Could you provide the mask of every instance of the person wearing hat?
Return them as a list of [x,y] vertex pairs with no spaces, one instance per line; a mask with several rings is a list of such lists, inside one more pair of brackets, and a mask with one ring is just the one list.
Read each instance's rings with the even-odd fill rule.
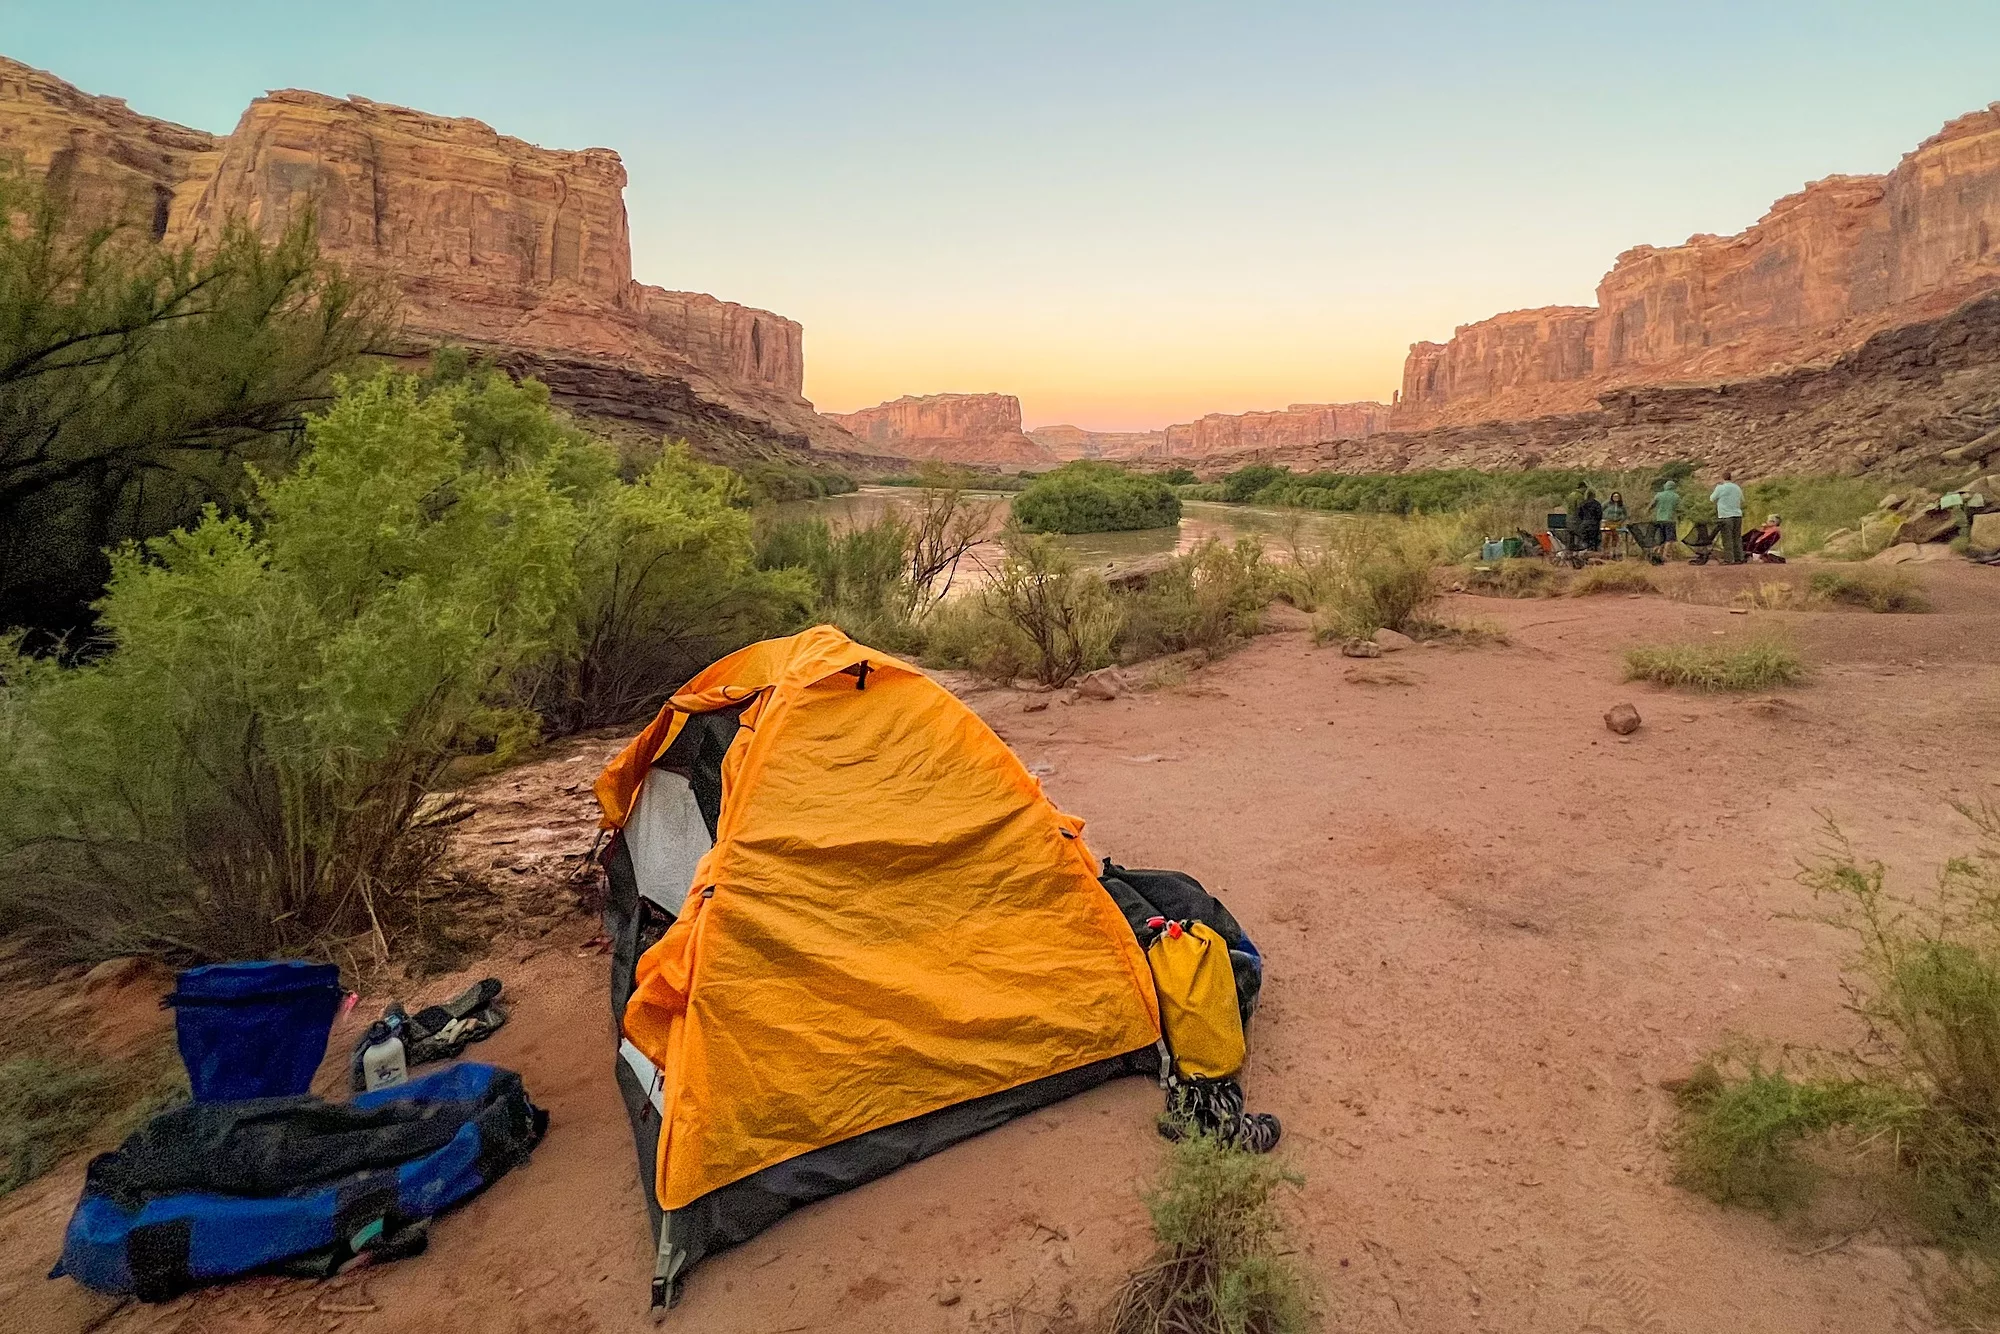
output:
[[1780,515],[1775,513],[1768,515],[1763,527],[1744,535],[1744,546],[1749,559],[1777,563],[1781,563],[1784,559],[1776,553],[1775,549],[1782,536]]

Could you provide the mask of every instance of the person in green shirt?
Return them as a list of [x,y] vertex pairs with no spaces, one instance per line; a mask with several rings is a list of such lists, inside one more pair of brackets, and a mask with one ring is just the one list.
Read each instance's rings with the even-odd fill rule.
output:
[[1660,526],[1661,540],[1653,559],[1655,563],[1663,563],[1669,547],[1677,541],[1677,515],[1681,500],[1675,481],[1669,479],[1663,481],[1651,500],[1654,522]]
[[1733,479],[1733,472],[1725,470],[1720,481],[1712,490],[1710,499],[1714,504],[1725,552],[1725,563],[1733,565],[1745,563],[1742,540],[1742,525],[1744,498],[1742,488]]

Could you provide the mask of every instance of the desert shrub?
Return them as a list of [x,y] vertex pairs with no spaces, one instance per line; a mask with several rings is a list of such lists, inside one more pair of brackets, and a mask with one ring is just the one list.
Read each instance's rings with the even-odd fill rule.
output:
[[1174,557],[1137,592],[1124,598],[1126,611],[1119,646],[1121,656],[1133,660],[1196,649],[1212,658],[1257,630],[1261,613],[1275,593],[1275,573],[1256,538],[1245,538],[1230,546],[1211,538]]
[[1818,1166],[1800,1152],[1813,1139],[1843,1127],[1872,1129],[1895,1122],[1902,1108],[1897,1099],[1867,1082],[1820,1073],[1802,1074],[1767,1067],[1755,1051],[1712,1053],[1674,1091],[1680,1117],[1669,1138],[1678,1183],[1723,1204],[1741,1204],[1781,1214],[1805,1204],[1819,1180]]
[[1813,571],[1808,582],[1808,596],[1815,601],[1857,606],[1879,613],[1928,611],[1931,606],[1914,577],[1903,570],[1858,568]]
[[301,217],[277,241],[264,242],[246,226],[231,225],[214,247],[160,247],[139,220],[92,225],[73,217],[61,192],[44,190],[19,165],[0,160],[0,626],[30,629],[37,648],[89,631],[89,604],[102,593],[110,571],[106,550],[127,539],[155,536],[198,519],[204,503],[233,508],[244,496],[249,465],[272,469],[296,457],[303,410],[326,401],[336,372],[384,340],[388,303],[381,289],[356,284],[320,257],[311,217]]
[[1797,683],[1804,678],[1804,668],[1796,653],[1787,646],[1766,640],[1743,645],[1690,644],[1638,647],[1626,652],[1626,680],[1644,680],[1667,686],[1709,691],[1760,689]]
[[1569,580],[1566,591],[1570,596],[1657,591],[1653,581],[1645,569],[1638,565],[1619,562],[1591,566],[1577,573]]
[[118,550],[100,612],[108,652],[74,669],[17,655],[0,658],[0,925],[34,928],[70,957],[149,952],[188,959],[281,956],[365,936],[379,953],[393,935],[422,924],[421,885],[443,851],[443,812],[427,791],[452,755],[522,721],[494,710],[507,682],[560,639],[561,617],[577,595],[573,569],[583,510],[555,476],[591,469],[559,436],[469,435],[460,412],[479,391],[459,383],[422,393],[416,381],[385,375],[344,389],[328,411],[308,422],[309,452],[288,476],[256,479],[255,509],[263,527],[210,511],[192,528]]
[[1181,520],[1181,501],[1170,488],[1156,477],[1135,474],[1107,464],[1079,460],[1038,477],[1012,501],[1012,518],[1029,531],[1044,533],[1082,533],[1171,527]]
[[[1853,945],[1845,970],[1849,1003],[1868,1028],[1868,1044],[1854,1053],[1810,1053],[1809,1069],[1796,1073],[1736,1057],[1707,1062],[1681,1092],[1682,1114],[1672,1140],[1681,1180],[1720,1200],[1782,1210],[1807,1198],[1818,1175],[1802,1156],[1807,1147],[1837,1148],[1838,1135],[1888,1151],[1912,1216],[1933,1238],[1978,1256],[1990,1267],[2000,1256],[2000,809],[1961,808],[1978,832],[1978,850],[1946,862],[1930,892],[1912,895],[1892,891],[1881,863],[1863,861],[1830,825],[1826,845],[1799,875],[1823,907],[1819,919],[1841,931]],[[1991,1310],[1994,1293],[1990,1281],[1971,1293]]]
[[1192,469],[1182,466],[1178,466],[1163,470],[1155,475],[1158,480],[1170,486],[1193,484],[1197,482],[1197,476]]
[[1299,1188],[1304,1180],[1280,1161],[1228,1147],[1207,1136],[1189,1136],[1173,1146],[1159,1180],[1145,1198],[1157,1245],[1152,1257],[1126,1280],[1113,1303],[1108,1324],[1114,1334],[1296,1334],[1311,1327],[1312,1313],[1308,1284],[1295,1264],[1280,1203],[1280,1191]]
[[1390,521],[1371,523],[1356,521],[1338,528],[1330,545],[1295,562],[1300,573],[1298,605],[1314,610],[1316,629],[1322,639],[1366,637],[1383,628],[1409,633],[1419,630],[1443,591],[1432,548],[1422,535]]
[[1005,556],[991,583],[977,595],[983,619],[998,630],[980,637],[976,666],[990,674],[1008,678],[1026,674],[1046,686],[1063,686],[1081,672],[1107,664],[1121,617],[1101,576],[1079,569],[1073,557],[1051,536],[1011,528],[1003,537]]
[[1196,482],[1192,483],[1172,485],[1172,489],[1175,495],[1183,500],[1218,502],[1225,500],[1225,488],[1221,482],[1205,483]]
[[[736,504],[742,486],[728,470],[694,460],[684,446],[673,446],[630,486],[605,480],[580,492],[584,522],[575,557],[577,594],[563,613],[568,632],[523,678],[524,700],[551,734],[631,721],[655,712],[676,688],[709,662],[758,639],[798,629],[814,604],[814,578],[801,568],[760,569],[751,535],[751,515]],[[539,385],[489,387],[488,394],[538,392]],[[576,430],[542,413],[543,430]]]
[[1514,558],[1466,570],[1463,580],[1468,591],[1488,595],[1516,598],[1559,597],[1566,589],[1564,574],[1544,560],[1535,558]]
[[756,563],[762,570],[800,570],[807,582],[812,616],[834,623],[856,639],[893,652],[920,652],[930,616],[958,583],[973,552],[990,533],[998,505],[969,490],[970,474],[929,466],[908,501],[897,501],[872,523],[836,526],[817,516],[766,523],[756,536]]

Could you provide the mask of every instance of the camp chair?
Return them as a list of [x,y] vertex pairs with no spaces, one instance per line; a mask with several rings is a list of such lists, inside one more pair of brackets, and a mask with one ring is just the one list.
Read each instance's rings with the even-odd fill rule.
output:
[[1561,527],[1551,526],[1549,535],[1557,546],[1550,558],[1555,564],[1572,568],[1581,568],[1589,562],[1590,551],[1585,541],[1585,534],[1580,530],[1571,530],[1566,524]]
[[1536,534],[1524,529],[1517,529],[1517,535],[1522,544],[1524,556],[1541,557],[1545,558],[1552,552],[1553,544],[1546,533]]
[[1633,521],[1627,523],[1625,529],[1639,549],[1642,557],[1652,564],[1664,563],[1664,548],[1674,541],[1675,525],[1669,522]]
[[1691,532],[1681,541],[1696,554],[1689,560],[1691,564],[1706,564],[1715,554],[1714,548],[1720,539],[1722,525],[1715,521],[1696,521]]

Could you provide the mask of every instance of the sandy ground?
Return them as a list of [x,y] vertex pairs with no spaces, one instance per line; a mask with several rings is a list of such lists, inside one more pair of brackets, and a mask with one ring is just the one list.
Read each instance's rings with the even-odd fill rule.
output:
[[[1792,1226],[1718,1209],[1671,1186],[1659,1141],[1671,1104],[1659,1087],[1732,1032],[1811,1044],[1850,1040],[1837,983],[1838,939],[1794,915],[1811,905],[1791,876],[1830,813],[1862,847],[1914,881],[1968,842],[1950,801],[2000,797],[2000,571],[1953,564],[1923,570],[1939,609],[1926,616],[1729,611],[1651,597],[1522,602],[1456,598],[1451,613],[1504,626],[1509,647],[1420,649],[1358,664],[1294,631],[1270,634],[1179,688],[1026,712],[1027,695],[985,690],[970,697],[1066,808],[1087,817],[1092,849],[1130,864],[1187,868],[1225,898],[1262,946],[1271,968],[1246,1080],[1253,1104],[1283,1116],[1288,1153],[1307,1179],[1295,1206],[1304,1261],[1324,1288],[1330,1331],[1846,1332],[1933,1329],[1914,1276],[1926,1257],[1865,1217]],[[0,1204],[0,1328],[41,1331],[350,1331],[354,1334],[642,1330],[650,1256],[632,1152],[612,1080],[603,969],[587,918],[556,915],[493,960],[424,989],[426,1000],[488,970],[505,977],[517,1015],[478,1055],[520,1069],[554,1125],[532,1162],[437,1227],[428,1256],[318,1285],[262,1279],[142,1309],[41,1280],[82,1175],[77,1161]],[[1092,1092],[797,1215],[699,1270],[666,1327],[720,1334],[826,1331],[1035,1331],[1097,1306],[1149,1246],[1138,1191],[1159,1160],[1156,1088],[1132,1079]],[[588,843],[578,782],[613,745],[600,740],[487,783],[462,855],[533,884],[540,869],[514,866],[523,840],[557,866]],[[1619,651],[1636,642],[1786,634],[1815,666],[1809,685],[1751,699],[1691,697],[1619,682]],[[1628,740],[1607,732],[1599,715],[1619,700],[1636,703],[1646,724]],[[1753,760],[1767,782],[1730,777]]]

